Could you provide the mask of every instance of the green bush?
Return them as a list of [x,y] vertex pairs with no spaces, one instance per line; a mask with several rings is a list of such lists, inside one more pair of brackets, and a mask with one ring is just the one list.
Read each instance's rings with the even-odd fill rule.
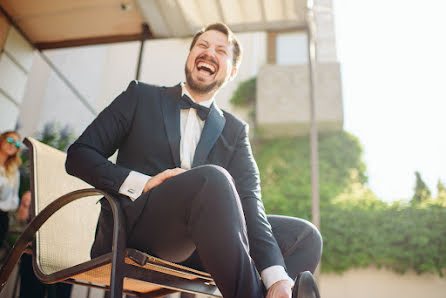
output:
[[251,78],[240,83],[238,87],[235,91],[231,99],[230,98],[230,103],[236,106],[240,106],[245,107],[254,104],[256,99],[256,77]]
[[[349,269],[374,265],[379,267],[384,266],[402,274],[409,268],[419,273],[431,272],[443,276],[446,266],[446,197],[443,184],[439,182],[437,198],[426,198],[420,203],[397,202],[390,205],[378,199],[365,185],[367,181],[366,168],[361,158],[362,150],[357,138],[346,132],[338,132],[319,136],[320,191],[321,209],[321,230],[324,240],[324,248],[322,260],[322,271],[327,272],[342,272]],[[307,219],[311,219],[311,194],[309,140],[305,138],[285,138],[270,140],[258,140],[254,142],[254,150],[261,174],[263,198],[267,212],[295,216]]]

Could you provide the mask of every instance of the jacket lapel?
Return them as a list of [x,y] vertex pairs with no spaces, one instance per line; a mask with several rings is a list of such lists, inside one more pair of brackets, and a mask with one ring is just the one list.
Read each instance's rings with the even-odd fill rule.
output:
[[164,94],[161,99],[161,103],[163,115],[164,122],[168,139],[170,145],[172,157],[177,167],[180,167],[180,137],[181,139],[180,130],[180,110],[179,106],[178,101],[181,95],[181,88],[180,84],[170,88],[165,89]]
[[206,121],[198,144],[196,149],[193,162],[192,167],[203,165],[210,151],[221,134],[223,129],[225,125],[226,119],[224,118],[223,113],[214,103],[211,107],[209,115]]

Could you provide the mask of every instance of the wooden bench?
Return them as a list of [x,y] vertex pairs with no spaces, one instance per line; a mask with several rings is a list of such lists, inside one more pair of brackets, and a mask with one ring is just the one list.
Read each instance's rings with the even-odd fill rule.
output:
[[[8,278],[24,251],[32,249],[34,271],[38,279],[45,283],[66,282],[111,290],[111,298],[122,297],[123,293],[144,297],[160,297],[179,291],[221,297],[212,278],[209,274],[163,260],[134,249],[126,248],[125,219],[117,199],[103,191],[93,188],[81,180],[67,174],[64,167],[66,154],[31,138],[26,138],[24,142],[28,146],[30,153],[31,173],[32,211],[33,219],[18,239],[0,273],[0,291],[4,287]],[[114,219],[114,228],[112,252],[93,259],[90,258],[90,249],[93,241],[100,208],[98,201],[101,197],[105,197],[111,205]]]

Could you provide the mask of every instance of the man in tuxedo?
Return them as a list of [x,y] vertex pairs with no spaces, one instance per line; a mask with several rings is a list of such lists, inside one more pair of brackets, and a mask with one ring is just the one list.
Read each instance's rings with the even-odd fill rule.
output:
[[[259,173],[250,147],[247,124],[217,107],[214,100],[218,90],[236,76],[241,59],[241,47],[235,36],[225,24],[217,23],[208,26],[197,33],[192,42],[185,66],[186,82],[173,87],[160,87],[133,81],[124,92],[100,113],[68,151],[66,166],[67,172],[80,178],[92,185],[121,198],[121,204],[127,219],[127,245],[165,259],[207,271],[211,274],[224,297],[318,297],[317,289],[311,275],[320,260],[322,241],[318,230],[307,221],[283,216],[266,216],[261,198]],[[111,251],[112,233],[112,215],[107,201],[103,199],[94,243],[90,254],[95,257]],[[119,148],[116,165],[106,160]]]

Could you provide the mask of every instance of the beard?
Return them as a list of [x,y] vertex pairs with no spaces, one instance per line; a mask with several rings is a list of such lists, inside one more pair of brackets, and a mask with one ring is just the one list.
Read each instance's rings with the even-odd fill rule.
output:
[[192,71],[187,68],[187,64],[185,67],[186,81],[189,87],[194,91],[201,94],[205,94],[219,89],[226,83],[227,79],[215,80],[215,81],[208,84],[203,83],[198,80],[198,81],[193,79],[191,72]]

